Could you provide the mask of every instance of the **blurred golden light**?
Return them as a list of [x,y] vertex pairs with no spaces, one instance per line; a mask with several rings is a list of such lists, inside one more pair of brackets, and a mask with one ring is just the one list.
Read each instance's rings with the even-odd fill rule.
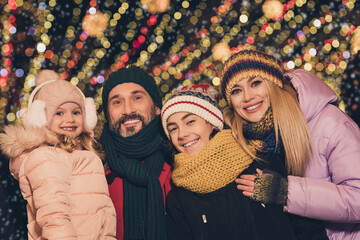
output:
[[95,14],[86,14],[82,22],[83,31],[84,31],[91,37],[95,37],[100,34],[103,34],[105,30],[106,30],[108,26],[108,22],[107,18],[104,14],[100,12],[96,12]]
[[240,22],[242,23],[246,23],[248,20],[248,16],[243,14],[239,17]]
[[214,77],[212,80],[213,85],[215,86],[219,86],[220,84],[220,78],[218,77]]
[[223,61],[230,57],[231,53],[231,51],[229,45],[226,43],[216,43],[212,49],[212,56],[215,60],[219,61]]
[[283,12],[283,5],[280,1],[276,0],[266,0],[263,5],[262,8],[262,10],[264,14],[266,17],[276,21],[277,20],[281,20],[281,19]]
[[141,0],[142,4],[147,11],[152,14],[157,14],[162,13],[168,10],[170,4],[170,0]]
[[356,34],[352,37],[351,42],[351,49],[353,53],[353,54],[357,54],[360,49],[360,34]]

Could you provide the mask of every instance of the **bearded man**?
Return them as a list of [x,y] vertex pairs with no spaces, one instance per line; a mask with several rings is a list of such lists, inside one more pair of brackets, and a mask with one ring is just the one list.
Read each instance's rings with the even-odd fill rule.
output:
[[160,112],[162,105],[162,100],[154,79],[140,68],[132,66],[128,68],[122,68],[115,72],[111,73],[104,85],[102,96],[104,113],[107,121],[104,125],[100,141],[104,148],[109,169],[106,173],[110,196],[115,206],[117,217],[117,239],[124,240],[134,239],[139,240],[166,240],[165,207],[166,195],[170,189],[171,168],[167,161],[171,158],[166,153],[163,143],[163,131],[160,118]]

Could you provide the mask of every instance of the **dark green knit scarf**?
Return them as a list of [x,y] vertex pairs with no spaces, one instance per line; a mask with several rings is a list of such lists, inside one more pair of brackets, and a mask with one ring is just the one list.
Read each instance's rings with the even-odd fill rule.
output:
[[262,118],[259,122],[251,122],[243,124],[243,134],[246,139],[257,149],[256,153],[258,157],[265,160],[268,163],[264,167],[278,172],[279,173],[284,176],[286,175],[285,160],[285,154],[280,135],[278,138],[278,144],[276,147],[276,140],[274,127],[273,112],[270,106]]
[[105,150],[110,169],[123,179],[124,203],[124,239],[155,240],[161,240],[166,239],[166,234],[165,215],[162,189],[159,180],[159,175],[161,174],[165,160],[165,157],[162,151],[162,143],[160,117],[156,116],[149,124],[140,131],[132,136],[127,137],[123,137],[114,132],[110,131],[108,123],[105,124],[103,130],[100,140]]

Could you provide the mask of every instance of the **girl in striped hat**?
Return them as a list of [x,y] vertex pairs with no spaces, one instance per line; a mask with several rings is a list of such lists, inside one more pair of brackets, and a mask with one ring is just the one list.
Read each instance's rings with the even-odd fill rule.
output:
[[223,130],[223,116],[218,105],[218,93],[215,88],[207,84],[198,84],[184,87],[173,93],[164,104],[161,114],[163,127],[175,150],[172,180],[174,186],[167,196],[166,210],[168,239],[185,239],[189,240],[208,239],[225,239],[229,240],[242,239],[254,240],[259,239],[294,239],[295,235],[287,218],[282,209],[277,206],[269,206],[265,208],[259,203],[244,196],[236,187],[235,179],[253,162],[253,158],[243,150],[234,138],[230,129]]

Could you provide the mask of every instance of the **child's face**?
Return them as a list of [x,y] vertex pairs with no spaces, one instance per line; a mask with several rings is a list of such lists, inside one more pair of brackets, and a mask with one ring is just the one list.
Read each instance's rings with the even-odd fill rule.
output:
[[259,122],[262,118],[270,106],[270,98],[269,91],[264,79],[257,77],[253,78],[246,78],[239,81],[235,84],[231,91],[230,99],[234,109],[240,117],[249,122]]
[[174,146],[179,152],[188,154],[190,156],[195,156],[200,153],[210,140],[210,136],[214,128],[211,124],[207,122],[202,118],[194,114],[187,112],[178,112],[170,116],[167,121],[167,125],[168,131],[170,135],[171,141]]
[[53,117],[53,119],[50,128],[55,133],[68,135],[74,138],[78,137],[83,131],[84,123],[84,117],[81,109],[79,105],[71,102],[70,102],[60,105]]

